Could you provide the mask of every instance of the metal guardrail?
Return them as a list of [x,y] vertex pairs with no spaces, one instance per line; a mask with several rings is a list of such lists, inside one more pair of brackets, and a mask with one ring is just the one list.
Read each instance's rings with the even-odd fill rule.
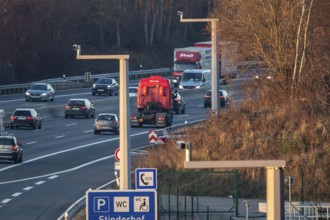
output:
[[[38,81],[39,82],[49,83],[53,85],[56,89],[63,88],[64,84],[71,88],[74,87],[82,87],[87,86],[82,83],[88,82],[86,78],[86,74],[79,76],[65,77],[55,78]],[[133,71],[129,71],[129,80],[137,80],[141,78],[150,76],[151,74],[155,75],[168,76],[172,73],[170,68],[157,68],[159,69],[141,70]],[[0,88],[0,95],[23,93],[27,91],[30,87],[32,83],[22,83],[24,84],[1,85]],[[114,73],[91,74],[89,80],[93,81],[101,77],[113,77],[119,80],[119,73],[118,72]]]

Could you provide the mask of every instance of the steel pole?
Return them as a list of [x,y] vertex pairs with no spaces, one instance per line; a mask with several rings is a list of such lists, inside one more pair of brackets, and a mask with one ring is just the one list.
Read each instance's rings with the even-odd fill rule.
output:
[[216,20],[212,20],[211,23],[211,33],[212,53],[212,78],[212,106],[211,106],[213,111],[218,111],[219,109],[219,91],[218,87],[219,83],[218,62],[218,55],[217,50],[218,46],[217,41],[217,36],[216,32],[217,28],[216,29],[217,24]]
[[119,136],[120,142],[120,153],[119,151],[120,159],[120,190],[131,189],[131,168],[130,147],[130,129],[129,124],[130,106],[128,100],[128,90],[129,86],[128,73],[127,75],[128,69],[128,59],[120,59],[120,98],[119,102],[120,122],[120,132]]

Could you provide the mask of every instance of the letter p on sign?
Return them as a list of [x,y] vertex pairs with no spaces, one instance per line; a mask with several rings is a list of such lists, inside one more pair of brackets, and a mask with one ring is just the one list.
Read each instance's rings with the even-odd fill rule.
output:
[[94,212],[109,212],[110,204],[109,205],[110,198],[108,197],[95,197],[94,200]]

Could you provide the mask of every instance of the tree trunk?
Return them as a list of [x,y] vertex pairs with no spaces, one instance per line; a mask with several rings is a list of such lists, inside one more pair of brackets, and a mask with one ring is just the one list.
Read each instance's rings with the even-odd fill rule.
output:
[[145,3],[144,8],[144,26],[145,38],[145,42],[147,46],[149,41],[148,30],[148,0],[145,0],[144,3]]

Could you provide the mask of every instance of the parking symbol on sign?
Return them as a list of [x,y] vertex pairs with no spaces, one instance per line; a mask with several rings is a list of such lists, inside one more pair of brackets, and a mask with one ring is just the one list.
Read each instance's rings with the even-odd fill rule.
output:
[[110,198],[108,197],[94,197],[94,212],[97,213],[102,213],[109,212],[110,208]]

